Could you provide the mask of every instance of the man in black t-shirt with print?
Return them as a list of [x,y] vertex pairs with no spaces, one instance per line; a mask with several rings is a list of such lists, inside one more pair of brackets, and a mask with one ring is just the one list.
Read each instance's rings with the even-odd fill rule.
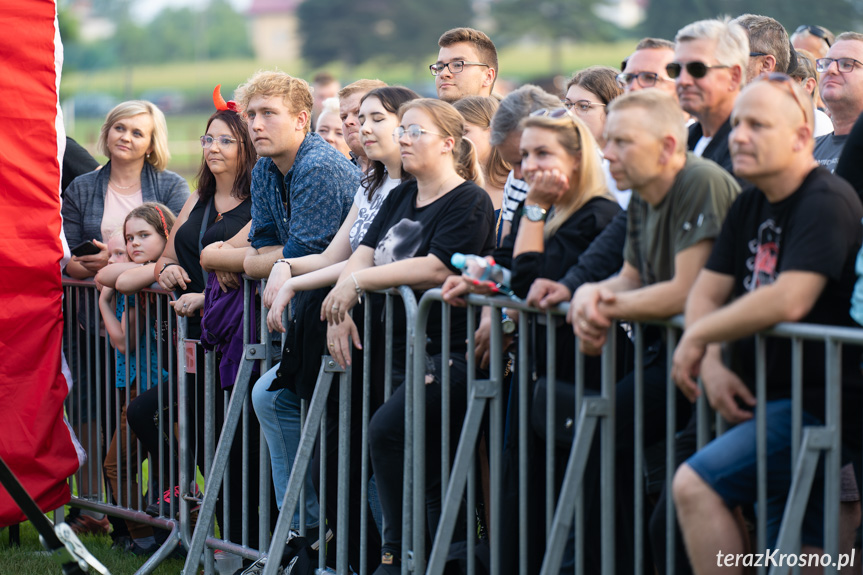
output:
[[[675,351],[672,378],[691,401],[699,394],[695,379],[699,374],[711,405],[729,422],[737,425],[689,458],[675,474],[673,493],[690,560],[696,573],[735,573],[728,566],[717,564],[717,553],[743,553],[744,542],[732,508],[754,502],[757,460],[755,446],[754,387],[755,371],[754,334],[781,322],[851,325],[848,309],[854,282],[854,260],[861,243],[863,206],[849,185],[817,165],[812,154],[813,114],[805,93],[794,81],[757,81],[743,91],[735,104],[729,141],[735,174],[757,186],[744,191],[730,210],[709,260],[694,284],[686,305],[686,330]],[[758,400],[766,402],[768,434],[768,513],[768,549],[775,544],[781,513],[791,480],[790,454],[791,450],[790,352],[787,343],[768,338],[766,348],[767,397]],[[823,416],[824,378],[823,344],[804,344],[804,425],[818,424]],[[823,480],[819,473],[813,488],[801,534],[804,548],[822,546]],[[850,383],[855,379],[855,360],[859,353],[845,346],[841,373]],[[738,361],[733,372],[721,362],[719,343],[732,340]],[[857,404],[860,390],[844,385],[844,402]]]

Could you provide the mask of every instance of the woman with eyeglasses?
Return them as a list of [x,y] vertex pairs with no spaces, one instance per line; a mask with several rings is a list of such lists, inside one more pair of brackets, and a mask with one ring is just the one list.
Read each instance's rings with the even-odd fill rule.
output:
[[[457,271],[450,263],[453,253],[489,254],[493,246],[493,206],[487,193],[475,182],[482,179],[472,142],[464,138],[464,120],[454,107],[440,100],[420,99],[401,105],[396,135],[404,168],[415,177],[392,191],[323,304],[320,316],[328,321],[327,345],[335,360],[344,366],[351,363],[350,334],[356,347],[372,345],[372,396],[380,394],[383,382],[385,349],[375,343],[384,339],[383,298],[366,293],[407,284],[419,292],[440,285],[446,277]],[[402,490],[404,446],[405,385],[400,385],[373,415],[369,430],[372,465],[380,497],[384,525],[381,567],[375,573],[400,573]],[[439,504],[440,454],[440,419],[442,340],[440,308],[435,307],[428,321],[427,370],[425,375],[427,404],[427,483],[429,500]],[[449,356],[452,437],[457,439],[466,406],[465,312],[451,314],[451,334],[453,343]],[[406,344],[403,306],[395,305],[392,348],[394,382],[403,380]],[[372,341],[362,340],[348,312],[366,296],[373,307]],[[429,510],[432,526],[437,511]]]
[[[617,80],[617,74],[614,69],[604,66],[591,66],[575,74],[567,83],[564,101],[564,106],[584,122],[598,145],[597,152],[602,159],[601,150],[605,142],[603,134],[606,120],[606,110],[611,101],[624,92]],[[604,159],[601,166],[604,174],[606,185],[623,209],[627,208],[631,194],[631,190],[619,190],[614,179],[611,175],[607,164]]]
[[146,202],[158,202],[164,204],[177,214],[189,196],[188,185],[181,176],[165,169],[171,157],[168,148],[167,127],[164,115],[153,103],[135,100],[121,103],[109,112],[102,126],[97,147],[109,160],[102,169],[85,174],[75,179],[65,191],[62,209],[64,233],[69,246],[73,250],[83,242],[92,250],[89,255],[74,255],[64,271],[76,280],[92,277],[108,263],[108,250],[102,240],[121,227],[126,216],[130,211]]
[[[218,315],[209,313],[218,308],[214,303],[215,297],[233,298],[242,313],[242,286],[238,274],[242,273],[244,250],[220,250],[220,245],[247,246],[251,219],[251,172],[258,159],[245,122],[233,101],[226,103],[216,86],[213,95],[216,110],[207,121],[205,132],[200,138],[202,158],[197,177],[198,187],[182,208],[164,251],[154,270],[155,279],[161,287],[175,293],[177,299],[170,304],[178,316],[187,318],[187,338],[209,341],[241,336],[241,324],[220,325]],[[147,393],[140,396],[130,407],[130,424],[144,443],[158,443],[158,396]],[[242,498],[239,493],[242,482],[242,462],[238,448],[231,453],[230,480],[235,489],[230,498],[230,526],[222,524],[224,497],[219,498],[216,515],[223,533],[229,526],[231,534],[240,534],[242,529]],[[216,426],[221,427],[226,394],[220,392],[233,386],[237,363],[225,360],[225,355],[216,347]],[[203,438],[204,355],[199,351],[197,363],[200,367],[194,383],[198,400],[191,400],[197,412],[198,436]],[[147,513],[166,515],[172,498],[178,511],[180,489],[173,488],[173,482],[169,491],[148,507]],[[259,432],[257,421],[251,417],[250,470],[256,475]],[[250,500],[257,501],[258,480],[250,480]],[[250,540],[256,540],[258,522],[250,522]],[[199,452],[197,464],[205,474],[203,452]],[[213,248],[213,255],[205,262],[202,251]],[[163,407],[177,399],[163,395]]]

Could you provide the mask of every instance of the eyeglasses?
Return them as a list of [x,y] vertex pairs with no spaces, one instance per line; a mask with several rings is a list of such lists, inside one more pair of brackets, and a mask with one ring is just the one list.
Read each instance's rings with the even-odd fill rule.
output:
[[820,73],[827,73],[833,62],[837,62],[838,71],[841,73],[849,73],[853,71],[857,65],[863,65],[861,62],[853,58],[847,57],[838,59],[830,58],[821,58],[816,60],[816,70]]
[[414,142],[420,138],[424,134],[439,135],[437,136],[445,137],[441,134],[429,131],[416,124],[412,124],[406,128],[398,126],[393,133],[394,142],[399,142],[403,136],[407,135],[410,142]]
[[708,65],[699,61],[693,61],[683,64],[676,62],[671,62],[666,67],[666,72],[671,79],[675,79],[679,77],[683,68],[685,68],[687,72],[692,78],[699,79],[705,77],[711,69],[716,69],[727,68],[730,66],[724,65]]
[[770,54],[763,52],[750,52],[749,55],[749,57],[757,57],[766,56]]
[[616,76],[617,82],[621,89],[624,89],[631,84],[633,80],[637,80],[638,84],[643,88],[654,87],[658,81],[668,81],[668,78],[664,78],[653,72],[640,72],[638,73],[621,73]]
[[433,76],[437,76],[446,69],[448,68],[452,74],[458,74],[462,72],[465,66],[480,66],[491,67],[487,64],[478,62],[471,62],[459,60],[460,61],[454,61],[447,63],[440,63],[440,62],[430,65],[429,68]]
[[566,110],[570,110],[578,112],[587,112],[591,108],[595,106],[603,107],[606,105],[601,103],[593,102],[586,100],[578,100],[574,102],[567,100],[563,102],[563,105]]
[[792,77],[786,74],[778,72],[773,72],[769,73],[764,73],[758,76],[754,81],[765,81],[776,85],[780,85],[786,87],[787,91],[795,101],[804,116],[804,121],[808,123],[810,115],[814,113],[810,103],[809,107],[805,106],[798,96],[792,85],[796,83]]
[[819,26],[811,25],[801,25],[795,30],[794,34],[798,34],[804,32],[808,32],[813,35],[824,40],[828,47],[832,47],[833,38],[833,34],[824,28]]
[[220,147],[227,147],[237,142],[237,139],[226,136],[220,136],[216,138],[208,135],[200,136],[200,140],[202,148],[207,149],[211,147],[214,142],[218,142]]
[[[567,106],[562,108],[544,109],[539,109],[534,111],[529,114],[530,117],[547,117],[553,119],[559,119],[567,116],[571,121],[577,137],[580,150],[581,148],[581,133],[575,117],[572,112]],[[586,100],[578,102],[587,102]]]

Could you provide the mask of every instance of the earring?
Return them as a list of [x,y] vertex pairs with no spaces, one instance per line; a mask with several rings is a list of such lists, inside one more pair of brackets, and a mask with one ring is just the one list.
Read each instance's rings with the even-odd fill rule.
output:
[[150,153],[147,153],[146,155],[146,159],[149,160],[150,156]]

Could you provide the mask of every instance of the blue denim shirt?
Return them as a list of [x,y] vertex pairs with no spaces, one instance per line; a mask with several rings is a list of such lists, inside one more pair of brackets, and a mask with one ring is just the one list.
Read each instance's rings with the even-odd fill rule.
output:
[[[349,160],[315,133],[308,133],[300,146],[292,166],[284,177],[270,157],[259,159],[252,173],[251,193],[252,199],[252,224],[249,240],[255,249],[275,245],[284,245],[282,257],[291,258],[322,252],[333,238],[351,208],[355,191],[360,184],[361,172]],[[287,191],[288,205],[286,210],[282,200],[282,189]]]

